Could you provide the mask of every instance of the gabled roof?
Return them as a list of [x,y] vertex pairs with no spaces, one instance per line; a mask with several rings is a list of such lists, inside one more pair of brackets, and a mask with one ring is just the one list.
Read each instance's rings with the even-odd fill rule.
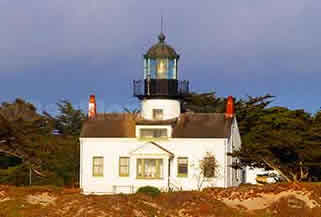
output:
[[87,120],[83,125],[80,137],[83,138],[109,138],[111,137],[136,138],[136,125],[170,125],[173,127],[172,138],[229,138],[231,131],[231,127],[233,119],[229,118],[225,118],[225,113],[187,113],[181,114],[178,118],[163,121],[143,120],[137,114],[117,113],[111,113],[107,114],[98,114],[95,120]]

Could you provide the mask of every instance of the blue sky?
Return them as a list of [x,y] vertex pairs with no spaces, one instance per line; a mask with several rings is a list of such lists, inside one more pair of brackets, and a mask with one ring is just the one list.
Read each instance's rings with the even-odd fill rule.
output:
[[164,1],[144,0],[137,1],[129,0],[52,0],[48,1],[38,0],[21,1],[17,0],[0,0],[0,101],[6,101],[21,97],[35,103],[40,109],[54,112],[55,108],[54,104],[60,99],[69,99],[76,105],[85,109],[89,94],[96,93],[99,111],[117,111],[125,107],[134,107],[138,105],[138,101],[132,97],[131,83],[133,79],[141,79],[143,70],[143,61],[142,56],[150,46],[157,42],[157,36],[160,31],[160,15],[164,16],[164,31],[167,37],[167,42],[174,47],[181,56],[179,67],[180,78],[190,80],[192,90],[197,92],[216,91],[218,96],[232,95],[236,97],[259,96],[268,93],[276,96],[274,105],[278,105],[315,112],[320,108],[321,78],[321,21],[320,16],[321,2],[313,0],[271,0],[267,1],[239,0]]

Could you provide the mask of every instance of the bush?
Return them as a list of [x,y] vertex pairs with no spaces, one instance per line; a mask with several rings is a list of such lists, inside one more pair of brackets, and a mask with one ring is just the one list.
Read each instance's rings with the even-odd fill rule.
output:
[[137,193],[143,193],[153,196],[158,196],[160,194],[160,190],[156,187],[150,186],[142,186],[144,187],[140,187],[137,191]]

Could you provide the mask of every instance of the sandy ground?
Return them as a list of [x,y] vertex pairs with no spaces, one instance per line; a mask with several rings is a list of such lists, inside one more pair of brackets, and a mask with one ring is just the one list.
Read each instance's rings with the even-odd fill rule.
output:
[[1,192],[0,190],[0,203],[3,202],[10,200],[10,198],[7,194],[6,191],[2,190]]
[[279,217],[321,217],[321,185],[301,185],[275,184],[277,185],[257,186],[244,186],[237,188],[210,188],[200,192],[196,191],[188,192],[179,192],[163,193],[159,196],[153,197],[144,194],[122,195],[96,196],[86,196],[79,193],[79,190],[61,189],[46,187],[17,188],[12,186],[0,187],[0,217],[7,216],[11,216],[11,213],[15,212],[17,216],[32,217],[37,216],[58,217],[105,217],[114,216],[118,217],[122,216],[139,217],[176,217],[199,216],[224,217],[228,216],[247,217],[260,217],[264,216]]
[[45,193],[33,195],[29,195],[26,197],[26,201],[31,204],[38,204],[44,206],[50,205],[54,205],[57,198],[53,196],[50,196],[48,192],[43,192]]
[[292,199],[292,206],[303,206],[301,205],[295,205],[298,204],[303,204],[296,201],[298,200],[301,201],[309,208],[320,207],[320,204],[316,201],[312,199],[309,197],[311,193],[309,192],[299,191],[295,191],[287,190],[289,191],[284,191],[277,194],[271,193],[261,193],[254,197],[243,200],[242,200],[235,198],[236,199],[223,198],[221,201],[225,203],[227,205],[233,208],[243,207],[249,210],[255,210],[264,209],[270,206],[274,203],[278,201],[282,198],[294,198],[296,199]]

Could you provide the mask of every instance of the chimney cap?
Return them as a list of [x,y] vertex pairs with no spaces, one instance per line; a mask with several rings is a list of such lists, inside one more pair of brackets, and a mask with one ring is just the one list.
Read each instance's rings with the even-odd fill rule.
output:
[[95,96],[96,95],[92,94],[90,96],[89,102],[91,103],[95,103],[96,101]]

